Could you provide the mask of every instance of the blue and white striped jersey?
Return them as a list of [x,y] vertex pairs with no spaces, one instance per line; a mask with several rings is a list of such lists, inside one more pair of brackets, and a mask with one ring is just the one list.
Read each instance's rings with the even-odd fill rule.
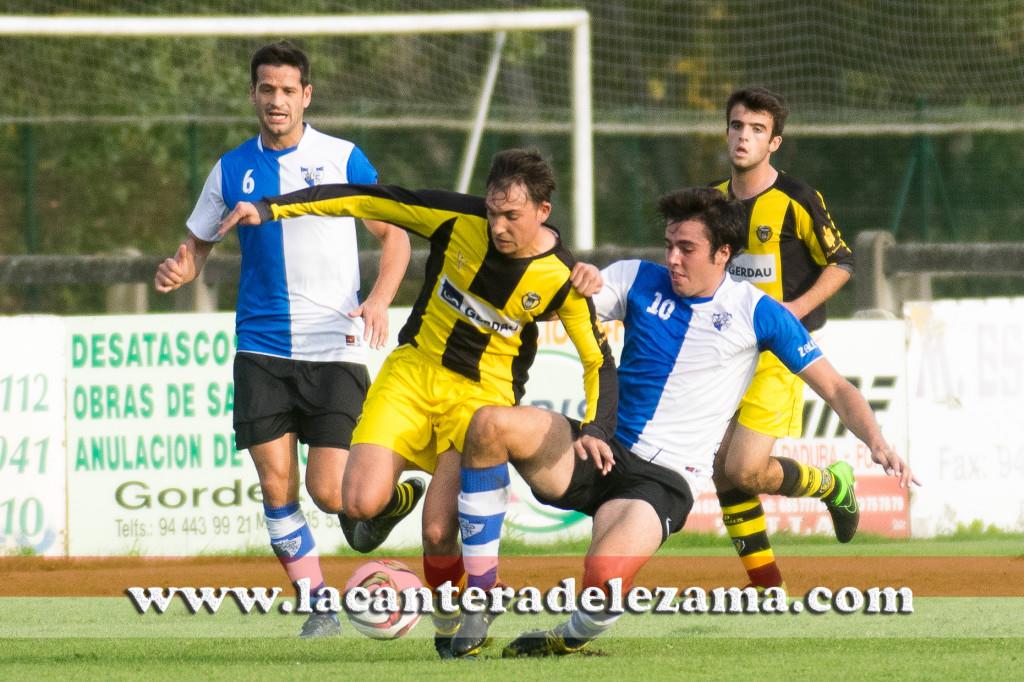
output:
[[728,425],[755,371],[760,351],[771,350],[792,371],[798,374],[822,354],[801,323],[779,303],[750,284],[727,276],[712,297],[686,299],[674,293],[666,267],[638,260],[616,262],[603,270],[604,287],[593,299],[600,318],[623,320],[625,333],[618,373],[619,389],[617,438],[637,455],[682,474],[697,491],[711,474],[713,458]]
[[[350,319],[346,314],[358,307],[359,271],[354,218],[305,216],[252,226],[238,226],[242,257],[236,317],[237,350],[305,361],[340,361],[365,363],[363,319]],[[281,151],[265,149],[258,135],[221,157],[208,177],[199,200],[186,225],[199,240],[216,241],[219,221],[240,201],[255,201],[306,187],[329,183],[377,183],[377,173],[363,152],[351,142],[323,134],[307,125],[298,145]]]

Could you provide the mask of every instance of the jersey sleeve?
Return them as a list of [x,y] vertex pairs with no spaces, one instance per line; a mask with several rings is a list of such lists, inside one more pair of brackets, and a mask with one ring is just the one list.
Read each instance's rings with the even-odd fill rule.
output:
[[603,284],[602,289],[593,296],[593,301],[598,317],[602,320],[624,320],[626,313],[628,294],[636,278],[640,264],[640,260],[616,261],[604,268],[601,272]]
[[754,329],[760,351],[769,350],[794,374],[798,374],[813,362],[822,356],[821,350],[800,321],[781,304],[766,294],[756,303],[753,317]]
[[346,177],[349,183],[360,184],[376,184],[378,180],[378,173],[363,151],[357,146],[351,150],[348,160],[346,171]]
[[832,264],[840,267],[852,273],[854,269],[854,255],[843,239],[841,233],[835,225],[826,207],[822,194],[813,190],[810,197],[805,203],[801,202],[806,212],[798,222],[798,235],[805,244],[815,262],[822,267]]
[[217,234],[220,221],[228,213],[222,191],[222,174],[221,163],[219,160],[208,176],[195,206],[190,216],[186,222],[186,226],[195,237],[205,242],[218,242],[223,238]]
[[559,317],[579,355],[584,369],[584,387],[586,399],[586,409],[582,429],[583,433],[608,441],[613,437],[616,427],[618,388],[616,367],[607,339],[598,322],[593,300],[580,296],[567,282],[568,290],[564,300],[557,310]]
[[486,227],[486,212],[484,198],[439,190],[424,190],[414,191],[395,186],[358,184],[324,184],[306,188],[287,194],[258,201],[256,205],[264,222],[307,215],[345,216],[389,222],[420,236],[430,239],[444,227],[459,219],[472,220]]

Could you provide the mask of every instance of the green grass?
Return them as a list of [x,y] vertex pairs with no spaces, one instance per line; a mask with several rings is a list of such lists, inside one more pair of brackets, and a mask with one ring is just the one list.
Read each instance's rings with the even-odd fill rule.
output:
[[[502,616],[491,628],[497,642],[477,661],[441,662],[434,657],[429,623],[424,619],[409,635],[395,642],[373,642],[344,625],[342,636],[312,643],[295,639],[303,618],[279,613],[243,615],[229,602],[216,614],[192,614],[177,600],[167,614],[137,614],[126,598],[0,598],[0,679],[173,679],[232,680],[274,676],[288,679],[429,680],[473,679],[526,681],[535,679],[582,680],[736,679],[781,680],[832,677],[846,679],[1017,679],[1024,660],[1024,598],[923,597],[914,599],[914,614],[892,615],[628,615],[586,655],[552,660],[500,660],[500,647],[523,630],[552,626],[562,615]],[[895,540],[864,535],[843,546],[828,538],[776,534],[774,544],[781,555],[878,556],[1022,556],[1024,536],[971,526],[949,536],[926,540]],[[679,533],[660,551],[666,555],[731,556],[733,551],[724,537]],[[586,541],[538,547],[511,538],[502,544],[506,554],[582,555]]]
[[363,680],[480,678],[518,681],[554,677],[560,680],[631,679],[716,679],[755,675],[759,679],[819,678],[825,669],[844,679],[883,677],[887,679],[1015,679],[1024,657],[1024,598],[922,598],[914,600],[915,613],[900,615],[660,615],[626,616],[586,655],[552,660],[500,660],[500,647],[520,631],[557,622],[558,616],[503,616],[491,627],[496,641],[480,660],[445,663],[434,659],[429,623],[422,622],[406,638],[393,642],[376,642],[363,638],[346,625],[342,636],[308,643],[294,638],[302,617],[273,614],[244,616],[229,607],[216,614],[191,615],[180,605],[163,615],[137,615],[126,599],[110,598],[10,598],[0,600],[0,676],[9,679],[49,679],[65,677],[103,678],[194,679],[215,680],[274,676]]

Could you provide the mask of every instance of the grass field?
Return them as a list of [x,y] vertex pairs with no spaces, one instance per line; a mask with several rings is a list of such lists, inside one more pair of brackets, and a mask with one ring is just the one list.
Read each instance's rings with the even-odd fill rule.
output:
[[[434,657],[429,623],[424,620],[403,640],[380,643],[361,637],[345,624],[342,636],[312,643],[295,639],[302,617],[277,613],[244,615],[229,604],[214,615],[203,612],[193,615],[177,601],[166,614],[138,614],[124,597],[0,597],[0,679],[237,679],[241,677],[368,680],[431,679],[559,680],[752,678],[757,679],[1019,679],[1024,661],[1024,597],[914,597],[914,613],[896,615],[842,614],[732,615],[627,615],[585,655],[553,660],[501,660],[501,647],[522,630],[551,626],[561,618],[553,615],[502,615],[492,628],[496,643],[476,661],[441,662]],[[830,541],[780,536],[775,543],[781,556],[996,556],[1024,562],[1024,543],[1020,536],[967,531],[952,539],[905,542],[863,537],[842,548]],[[662,552],[696,557],[722,554],[721,539],[681,536]],[[581,549],[573,545],[553,549],[564,555]]]

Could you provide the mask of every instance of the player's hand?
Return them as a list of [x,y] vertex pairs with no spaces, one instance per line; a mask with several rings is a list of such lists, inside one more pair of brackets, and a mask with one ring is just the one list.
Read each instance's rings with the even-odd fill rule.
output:
[[900,488],[908,488],[911,482],[918,486],[922,485],[913,474],[910,468],[892,449],[888,443],[884,442],[871,448],[871,456],[873,461],[882,466],[886,474],[897,477]]
[[173,257],[166,259],[160,263],[155,274],[154,283],[155,289],[161,293],[170,293],[196,278],[195,254],[190,251],[186,244],[182,243]]
[[614,464],[614,457],[610,447],[605,441],[596,437],[588,435],[583,435],[572,443],[576,454],[581,460],[586,460],[590,459],[601,474],[606,475],[610,472]]
[[261,221],[258,210],[252,203],[246,202],[238,202],[235,207],[221,222],[218,229],[218,234],[221,238],[237,225],[259,225]]
[[599,269],[595,266],[589,263],[577,262],[573,268],[570,277],[570,281],[573,286],[580,295],[586,297],[591,297],[600,291],[603,285],[603,280]]
[[388,321],[387,306],[379,303],[371,295],[356,309],[348,313],[349,318],[362,318],[364,322],[364,340],[368,342],[370,347],[374,349],[383,348],[388,338]]

